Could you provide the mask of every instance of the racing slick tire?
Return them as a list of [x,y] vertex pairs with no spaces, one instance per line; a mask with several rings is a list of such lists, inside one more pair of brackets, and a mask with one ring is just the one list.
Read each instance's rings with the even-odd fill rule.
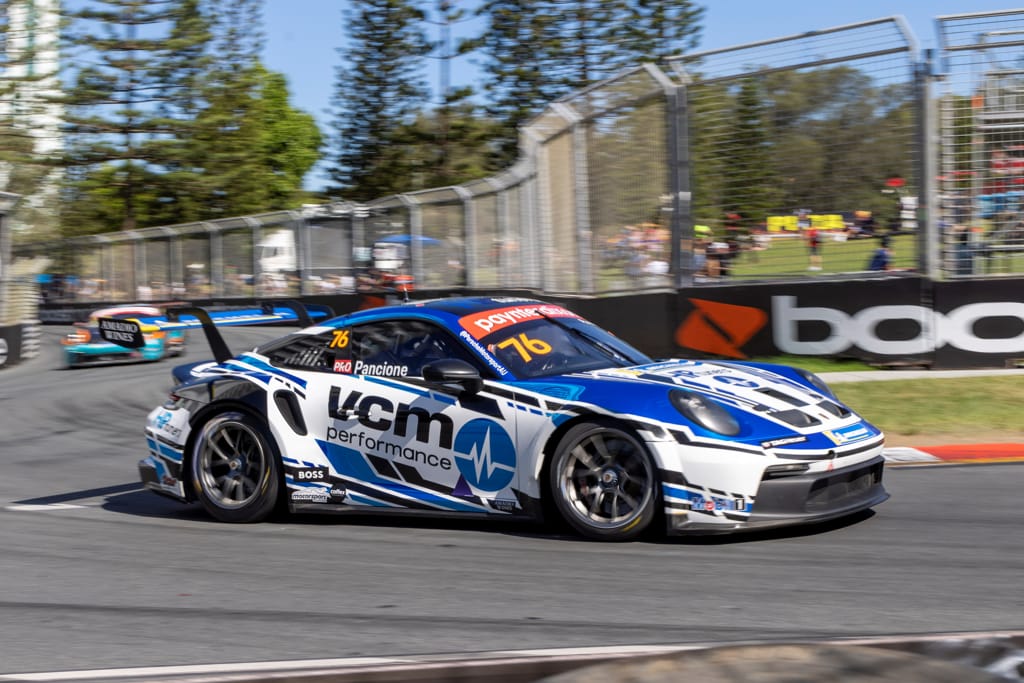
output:
[[549,479],[551,496],[560,515],[572,528],[585,537],[597,540],[624,541],[636,538],[648,528],[655,516],[658,499],[658,479],[652,459],[639,437],[630,431],[610,423],[588,422],[571,427],[561,439],[550,462]]
[[264,425],[249,414],[234,410],[228,410],[214,415],[200,426],[191,450],[190,468],[192,482],[198,499],[209,514],[219,521],[239,523],[259,522],[265,519],[276,509],[282,488],[278,455]]

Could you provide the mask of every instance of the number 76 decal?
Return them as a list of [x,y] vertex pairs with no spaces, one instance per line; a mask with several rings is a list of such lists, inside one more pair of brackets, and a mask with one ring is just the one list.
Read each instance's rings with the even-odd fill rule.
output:
[[529,338],[524,332],[515,337],[510,337],[497,344],[497,348],[504,349],[511,346],[519,355],[524,363],[529,363],[532,359],[533,355],[544,355],[552,352],[552,347],[546,342],[542,340],[534,338]]

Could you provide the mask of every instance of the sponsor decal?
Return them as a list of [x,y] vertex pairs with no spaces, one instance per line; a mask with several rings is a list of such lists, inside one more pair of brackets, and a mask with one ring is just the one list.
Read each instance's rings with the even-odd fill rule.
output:
[[343,428],[327,427],[326,441],[354,445],[358,448],[371,451],[393,460],[402,460],[446,470],[452,469],[452,459],[415,448],[412,441],[451,450],[453,443],[454,424],[451,418],[441,413],[433,413],[425,409],[402,403],[396,405],[386,398],[364,394],[353,390],[342,400],[342,388],[331,387],[328,404],[328,418],[346,422],[354,419],[359,425],[371,430],[403,439],[405,443],[396,443],[384,438],[376,438],[363,431],[349,431]]
[[542,304],[530,306],[514,306],[486,311],[465,316],[459,319],[460,325],[471,334],[473,338],[479,340],[495,331],[504,329],[524,322],[541,319],[545,317],[579,318],[580,316],[559,306]]
[[290,497],[292,502],[326,503],[331,501],[329,490],[322,488],[311,488],[293,491]]
[[763,448],[773,448],[807,441],[807,436],[791,436],[793,437],[788,437],[765,441],[760,444]]
[[862,424],[857,424],[852,426],[836,430],[826,430],[823,434],[837,445],[842,445],[870,437],[872,433],[867,427]]
[[691,494],[689,498],[690,506],[692,510],[698,510],[706,512],[725,511],[738,511],[743,512],[748,511],[748,503],[743,497],[729,498],[725,498],[714,496],[706,497],[700,494]]
[[335,373],[348,374],[352,374],[353,370],[353,363],[351,359],[335,359],[333,366],[333,370]]
[[744,388],[753,389],[758,387],[759,383],[753,380],[747,378],[725,375],[714,376],[714,380],[721,383],[733,386]]
[[329,478],[329,471],[327,467],[316,467],[312,468],[301,468],[296,470],[293,476],[295,481],[316,482],[327,481]]
[[355,374],[366,375],[390,377],[405,377],[409,375],[409,370],[407,366],[397,365],[386,363],[367,363],[357,359],[352,366]]
[[170,423],[174,416],[173,413],[167,410],[162,410],[154,419],[154,425],[161,431],[173,437],[179,437],[182,431],[181,428]]
[[432,413],[425,409],[401,403],[396,407],[390,400],[378,396],[366,395],[358,391],[349,392],[343,402],[341,398],[343,389],[331,386],[328,404],[328,418],[345,421],[355,418],[360,424],[375,431],[386,432],[390,431],[399,437],[407,436],[411,419],[416,423],[415,439],[422,443],[431,443],[432,425],[436,425],[437,442],[442,448],[450,449],[452,445],[453,420],[442,413]]
[[133,320],[123,320],[112,318],[99,318],[97,322],[100,335],[106,341],[130,348],[141,348],[146,344],[139,323]]
[[[988,302],[967,304],[944,314],[919,305],[886,305],[866,307],[851,315],[839,310],[825,307],[798,307],[796,296],[772,296],[772,323],[774,344],[780,351],[802,355],[834,355],[856,346],[867,352],[882,355],[912,355],[928,353],[947,345],[963,351],[985,354],[1024,353],[1024,302]],[[978,322],[990,318],[1017,319],[1015,336],[996,338],[978,336],[974,331]],[[881,339],[876,330],[882,322],[892,320],[907,320],[917,324],[919,332],[913,338],[894,340]],[[799,326],[800,322],[819,322],[828,327],[828,334],[823,338],[813,341],[800,339]]]
[[463,339],[471,346],[485,359],[489,366],[499,373],[499,375],[504,376],[508,375],[509,371],[501,364],[478,342],[474,339],[470,333],[465,330],[461,330],[459,336]]
[[767,322],[768,317],[764,310],[757,308],[700,299],[690,298],[689,301],[695,308],[679,326],[675,333],[675,341],[681,347],[732,358],[744,359],[748,357],[740,350]]
[[515,474],[516,456],[514,444],[505,430],[499,425],[491,420],[481,418],[472,420],[464,425],[456,436],[454,445],[456,465],[463,478],[474,489],[485,492],[497,492],[511,484]]
[[329,494],[330,498],[337,502],[341,502],[345,499],[347,495],[347,491],[343,488],[338,487],[334,487],[330,489]]
[[394,461],[404,461],[414,464],[437,468],[444,470],[451,470],[453,465],[451,458],[420,450],[408,445],[397,443],[384,438],[376,438],[362,431],[352,432],[330,427],[326,431],[326,440],[330,442],[351,445],[362,451],[367,451]]

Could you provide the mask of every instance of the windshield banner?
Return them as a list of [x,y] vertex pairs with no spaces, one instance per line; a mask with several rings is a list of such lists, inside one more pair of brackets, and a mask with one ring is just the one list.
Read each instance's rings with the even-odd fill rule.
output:
[[524,322],[542,319],[546,317],[567,318],[573,318],[580,319],[579,315],[559,306],[558,305],[529,305],[513,306],[501,309],[494,309],[465,316],[459,319],[460,325],[470,333],[475,339],[479,340],[496,331]]

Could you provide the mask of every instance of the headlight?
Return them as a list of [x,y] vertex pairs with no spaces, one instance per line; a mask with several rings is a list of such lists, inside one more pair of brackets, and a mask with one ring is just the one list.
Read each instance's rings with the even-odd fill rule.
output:
[[727,436],[734,436],[739,433],[740,427],[737,421],[724,407],[700,394],[684,390],[675,389],[669,392],[669,399],[672,404],[683,416],[708,430]]
[[835,398],[834,394],[825,381],[813,373],[803,369],[794,367],[793,370],[803,377],[808,382],[818,390],[826,395]]

